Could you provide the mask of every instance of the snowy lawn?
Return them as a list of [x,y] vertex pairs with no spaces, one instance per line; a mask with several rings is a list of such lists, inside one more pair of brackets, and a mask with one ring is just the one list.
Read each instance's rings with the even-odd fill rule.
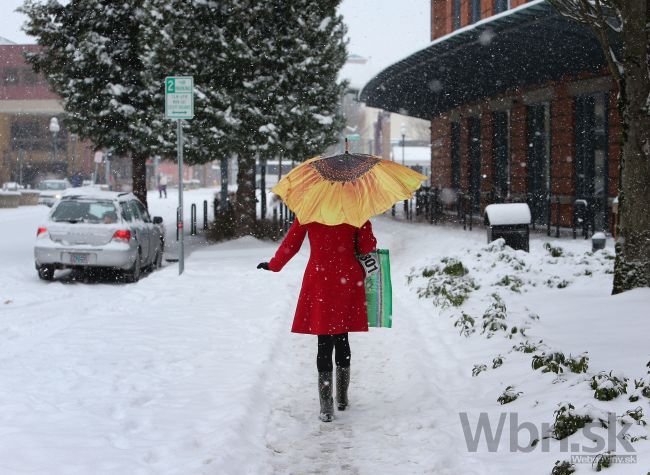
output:
[[[647,310],[650,294],[646,289],[609,297],[611,260],[605,252],[585,256],[588,241],[550,241],[563,249],[563,256],[553,257],[540,238],[533,238],[530,255],[486,245],[483,232],[396,222],[384,217],[374,220],[380,247],[391,249],[394,293],[394,329],[351,335],[352,363],[351,406],[328,425],[317,420],[316,338],[288,333],[308,252],[307,245],[279,275],[256,270],[255,264],[272,256],[277,244],[247,238],[205,247],[199,239],[190,240],[185,274],[179,277],[171,264],[131,285],[98,282],[85,284],[63,278],[51,283],[40,282],[33,267],[32,246],[36,228],[47,207],[0,210],[0,259],[4,264],[0,287],[0,473],[220,474],[256,473],[465,474],[549,474],[556,459],[569,459],[570,453],[560,453],[558,441],[550,440],[548,453],[540,445],[530,453],[509,453],[510,418],[506,421],[497,453],[488,452],[484,437],[475,453],[467,450],[459,413],[466,413],[473,432],[481,412],[487,413],[495,430],[501,412],[518,413],[519,422],[552,423],[557,404],[567,400],[580,412],[589,403],[591,415],[610,410],[622,413],[637,406],[650,411],[646,396],[629,403],[634,378],[648,378]],[[433,297],[418,297],[418,290],[440,275],[431,269],[446,266],[442,258],[458,258],[469,273],[453,279],[474,280],[461,306],[435,306]],[[588,352],[588,373],[546,373],[531,368],[533,355],[555,350],[575,356]],[[590,384],[593,375],[609,370],[629,378],[627,392],[610,401],[595,400]],[[481,334],[485,311],[494,301],[496,291],[505,305],[507,330]],[[639,460],[635,465],[613,465],[606,473],[646,475],[650,467],[650,441],[634,442]],[[175,200],[172,192],[166,201],[150,196],[151,213],[165,217],[172,255]],[[198,190],[186,194],[189,220],[189,203],[210,199],[211,190]],[[476,321],[462,336],[455,323],[464,313]],[[510,385],[517,400],[501,406],[496,400]],[[525,341],[540,347],[532,353],[512,350]],[[633,436],[647,435],[647,428],[636,425],[628,432]],[[586,444],[586,438],[578,432],[568,440]],[[524,447],[530,436],[522,429],[518,441]],[[577,473],[591,473],[590,464],[580,464]],[[493,360],[501,354],[503,365],[493,369]],[[487,369],[472,377],[475,364]]]

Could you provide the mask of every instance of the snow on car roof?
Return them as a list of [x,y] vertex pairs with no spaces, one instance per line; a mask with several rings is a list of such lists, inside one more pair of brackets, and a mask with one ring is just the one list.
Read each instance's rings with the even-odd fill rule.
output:
[[119,192],[103,190],[95,186],[82,187],[70,188],[64,191],[62,195],[65,198],[77,197],[102,199],[109,200],[116,200],[121,197],[133,198],[135,196],[131,193]]

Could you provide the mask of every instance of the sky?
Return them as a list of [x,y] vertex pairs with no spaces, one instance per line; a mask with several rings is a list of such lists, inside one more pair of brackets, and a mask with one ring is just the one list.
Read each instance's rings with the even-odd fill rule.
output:
[[[343,0],[339,10],[348,26],[349,52],[368,58],[367,65],[348,65],[342,74],[351,80],[354,85],[361,86],[385,67],[428,44],[430,40],[430,0]],[[21,26],[24,22],[24,16],[14,12],[15,8],[23,4],[23,0],[0,0],[0,36],[17,43],[35,43],[33,39],[20,30]]]

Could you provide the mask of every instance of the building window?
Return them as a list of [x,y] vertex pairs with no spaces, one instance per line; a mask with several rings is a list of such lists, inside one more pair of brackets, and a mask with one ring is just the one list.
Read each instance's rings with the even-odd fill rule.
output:
[[586,201],[589,210],[588,217],[594,230],[608,230],[607,204],[608,192],[607,188],[608,178],[608,151],[607,96],[605,92],[576,98],[576,198]]
[[508,0],[495,0],[495,13],[500,13],[505,11],[509,9],[510,7],[510,1]]
[[469,137],[468,135],[469,173],[470,197],[472,205],[472,211],[476,212],[480,211],[481,192],[481,120],[477,117],[472,117],[468,119],[468,127]]
[[459,29],[461,26],[461,0],[453,0],[453,29]]
[[510,196],[510,181],[511,177],[510,168],[510,136],[509,111],[493,112],[492,118],[493,122],[493,141],[492,141],[494,187],[493,189],[494,199],[497,202],[503,202]]
[[544,224],[548,218],[550,185],[550,107],[548,103],[527,106],[527,141],[528,145],[527,158],[528,203],[531,211],[533,221],[537,224]]
[[471,0],[471,22],[473,23],[478,22],[481,18],[481,0]]
[[18,69],[14,68],[6,68],[0,71],[0,85],[10,86],[18,84]]
[[458,191],[460,188],[460,148],[461,130],[459,122],[452,122],[451,127],[451,186],[454,191]]

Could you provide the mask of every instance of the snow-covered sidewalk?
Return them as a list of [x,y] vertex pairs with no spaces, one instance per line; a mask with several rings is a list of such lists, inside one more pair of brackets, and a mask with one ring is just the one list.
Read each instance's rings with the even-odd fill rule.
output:
[[[180,277],[172,264],[132,285],[38,280],[31,259],[33,228],[47,210],[36,206],[16,215],[0,210],[0,224],[12,226],[15,232],[0,234],[0,259],[7,264],[0,280],[0,473],[111,474],[263,473],[456,474],[549,474],[555,460],[569,458],[553,445],[551,452],[509,453],[507,442],[494,454],[480,446],[477,453],[468,452],[458,414],[465,411],[473,421],[483,411],[495,417],[506,410],[517,411],[522,421],[549,422],[558,403],[569,397],[580,407],[593,393],[579,376],[553,385],[553,375],[531,371],[529,354],[508,352],[517,341],[502,337],[460,336],[449,309],[441,309],[416,295],[417,279],[408,285],[406,276],[447,256],[466,256],[465,264],[482,284],[461,308],[478,317],[504,268],[492,267],[485,253],[484,233],[376,219],[374,227],[381,247],[391,249],[394,295],[394,328],[351,335],[352,361],[351,407],[328,425],[317,420],[316,338],[289,332],[303,271],[309,251],[307,244],[279,275],[254,269],[257,263],[272,256],[277,244],[247,238],[208,246],[196,244]],[[567,288],[531,285],[543,278],[532,270],[530,279],[522,277],[525,292],[501,291],[515,321],[526,320],[525,306],[541,317],[530,324],[527,338],[570,352],[590,351],[592,370],[628,370],[636,378],[648,359],[647,340],[648,324],[640,318],[650,295],[645,289],[615,298],[608,296],[607,276],[597,264],[585,265],[594,276],[575,277],[577,262],[559,263],[558,280],[573,280]],[[609,469],[612,474],[646,473],[650,453],[648,441],[638,441],[639,463]],[[154,214],[162,214],[169,225],[176,207],[171,198],[149,202]],[[495,400],[509,383],[526,393],[508,407]],[[475,363],[490,363],[500,353],[506,358],[502,366],[472,377]],[[577,255],[588,245],[583,241],[564,241],[560,244]],[[538,238],[532,244],[531,260],[546,251]],[[638,404],[648,411],[648,399],[618,405],[617,410]],[[627,309],[625,315],[608,315],[618,307]],[[590,472],[587,464],[578,473]],[[602,334],[609,328],[611,340]]]

